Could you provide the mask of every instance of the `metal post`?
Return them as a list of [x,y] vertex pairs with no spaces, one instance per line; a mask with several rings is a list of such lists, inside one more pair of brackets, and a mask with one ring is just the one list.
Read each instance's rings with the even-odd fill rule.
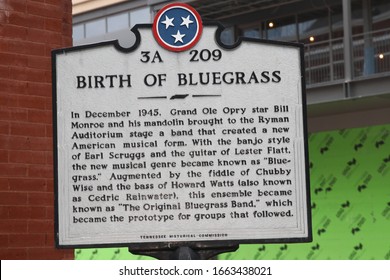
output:
[[[352,50],[352,37],[351,14],[351,5],[350,0],[343,0],[342,2],[343,14],[343,18],[344,40],[344,62],[345,78],[345,82],[348,83],[352,80],[353,76],[352,71],[353,70],[352,63],[352,57],[353,59]],[[350,92],[346,92],[346,97],[348,97]]]
[[180,244],[176,243],[148,244],[133,244],[129,246],[129,252],[138,255],[144,255],[153,257],[162,260],[206,260],[216,256],[221,253],[232,252],[238,249],[239,246],[240,245],[234,242],[227,241],[223,242],[210,242],[206,243],[202,242],[197,242],[189,244],[183,243]]
[[179,247],[178,249],[173,252],[171,259],[176,260],[200,260],[201,258],[199,254],[195,252],[192,248],[188,247]]
[[362,0],[363,23],[364,43],[364,56],[363,75],[367,75],[375,73],[375,52],[373,44],[372,31],[372,17],[371,0]]
[[330,65],[330,81],[333,81],[334,79],[334,67],[333,48],[333,38],[332,21],[332,17],[329,7],[328,9],[328,21],[329,39],[329,55],[330,61],[329,59]]

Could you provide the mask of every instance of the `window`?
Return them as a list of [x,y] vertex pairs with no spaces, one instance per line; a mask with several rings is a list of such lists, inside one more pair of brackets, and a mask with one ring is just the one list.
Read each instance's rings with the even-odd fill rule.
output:
[[263,22],[257,22],[255,26],[254,25],[247,27],[241,28],[241,32],[242,36],[253,38],[264,39],[293,42],[297,40],[297,30],[295,16],[293,16],[284,18],[268,20]]
[[131,26],[134,26],[135,24],[144,23],[150,23],[151,21],[150,9],[148,8],[144,8],[136,10],[130,12],[130,22]]
[[234,27],[228,27],[224,29],[221,34],[221,42],[227,45],[233,45],[235,41],[234,36]]
[[73,40],[80,40],[85,38],[84,29],[84,24],[78,24],[73,26]]
[[150,7],[133,10],[125,11],[120,13],[114,14],[104,17],[97,18],[92,20],[88,20],[80,23],[75,24],[73,27],[73,40],[76,41],[81,40],[87,38],[92,38],[98,36],[104,35],[104,34],[121,30],[128,28],[140,23],[151,23]]
[[247,28],[249,29],[244,29],[243,32],[242,31],[244,37],[254,38],[259,39],[261,39],[261,33],[259,29],[257,28]]
[[106,33],[106,23],[105,18],[101,18],[101,19],[94,20],[86,23],[85,25],[86,29],[86,38],[94,37],[97,36],[102,35]]
[[127,28],[128,26],[129,28],[129,13],[127,12],[119,14],[118,14],[107,17],[107,32],[112,32]]
[[297,41],[296,26],[295,17],[288,17],[286,18],[280,19],[270,20],[265,23],[265,27],[267,36],[266,38],[270,40],[287,41]]
[[324,41],[329,39],[329,22],[328,9],[322,9],[324,10],[319,10],[308,13],[309,14],[298,15],[298,31],[299,41],[306,44]]

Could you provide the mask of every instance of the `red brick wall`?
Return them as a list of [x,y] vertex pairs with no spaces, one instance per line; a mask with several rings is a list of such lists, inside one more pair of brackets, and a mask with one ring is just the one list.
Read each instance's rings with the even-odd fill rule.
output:
[[54,242],[54,219],[52,117],[51,66],[51,49],[71,46],[71,13],[72,9],[71,0],[0,0],[0,7],[0,259],[73,259],[73,250],[56,250]]

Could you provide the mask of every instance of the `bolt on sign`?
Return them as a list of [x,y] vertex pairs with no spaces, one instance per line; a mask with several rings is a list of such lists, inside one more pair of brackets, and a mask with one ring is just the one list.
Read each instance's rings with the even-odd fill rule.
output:
[[179,242],[233,241],[240,243],[305,242],[311,241],[311,226],[310,213],[303,59],[303,47],[298,44],[241,38],[233,45],[226,45],[220,40],[223,27],[217,23],[205,24],[195,9],[185,4],[175,3],[166,6],[157,13],[153,24],[137,25],[132,29],[136,39],[132,47],[124,48],[116,41],[63,49],[53,51],[53,84],[55,137],[56,239],[58,247],[90,247]]

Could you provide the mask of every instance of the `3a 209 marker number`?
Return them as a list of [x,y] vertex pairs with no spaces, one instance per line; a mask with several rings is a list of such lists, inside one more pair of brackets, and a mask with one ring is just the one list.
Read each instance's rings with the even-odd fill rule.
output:
[[190,62],[196,62],[203,61],[205,62],[210,60],[211,58],[213,61],[217,61],[221,59],[222,58],[222,54],[221,50],[217,49],[211,51],[207,49],[203,49],[201,50],[193,50],[189,52],[191,56]]

